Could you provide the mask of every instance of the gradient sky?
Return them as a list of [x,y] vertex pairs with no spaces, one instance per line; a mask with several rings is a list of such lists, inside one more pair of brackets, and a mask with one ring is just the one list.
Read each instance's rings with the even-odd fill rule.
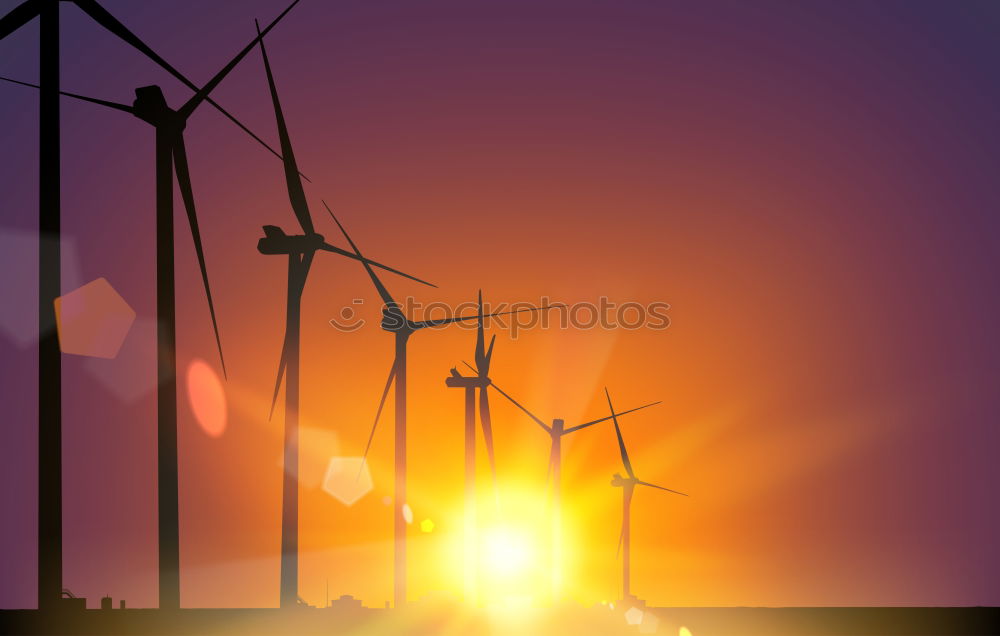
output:
[[[387,277],[394,294],[452,303],[472,300],[480,287],[490,301],[669,302],[671,325],[666,331],[540,330],[498,335],[492,378],[540,415],[573,423],[605,414],[604,385],[622,407],[659,399],[664,404],[621,421],[640,477],[692,494],[686,499],[640,489],[633,504],[634,591],[656,605],[971,605],[1000,603],[998,483],[998,222],[1000,7],[996,2],[672,2],[563,0],[303,2],[268,37],[269,52],[319,232],[344,245],[318,201],[328,199],[368,255],[439,284],[438,290]],[[63,200],[66,289],[105,276],[140,316],[116,361],[64,357],[65,585],[92,601],[106,593],[140,607],[156,603],[153,135],[148,125],[121,113],[63,100]],[[264,223],[295,230],[279,162],[206,105],[188,122],[188,150],[227,360],[228,427],[220,437],[206,436],[180,394],[182,604],[189,606],[268,606],[277,604],[282,420],[266,421],[283,328],[285,264],[254,249]],[[391,357],[391,338],[377,329],[378,299],[357,263],[321,253],[315,263],[303,305],[303,425],[335,433],[341,455],[361,454]],[[455,588],[462,467],[462,395],[443,386],[449,368],[472,355],[473,332],[451,329],[415,335],[411,344],[410,491],[415,517],[436,520],[435,534],[411,533],[411,598]],[[348,509],[319,490],[302,489],[301,595],[312,603],[348,592],[378,606],[391,596],[391,442],[387,419],[374,439],[372,493]],[[0,337],[0,399],[6,416],[0,446],[0,607],[35,605],[36,352],[29,343]],[[620,570],[615,558],[620,500],[607,481],[620,468],[611,427],[598,426],[571,437],[563,448],[571,595],[588,603],[615,596]],[[103,5],[197,83],[204,82],[253,36],[253,18],[272,19],[282,1],[198,2],[104,0]],[[64,90],[129,103],[135,87],[158,82],[175,106],[191,92],[67,4],[62,10]],[[0,87],[0,235],[31,234],[37,223],[37,95],[29,89]],[[494,398],[494,426],[508,522],[521,523],[538,502],[545,476],[546,439],[518,410]],[[178,357],[183,372],[198,358],[219,369],[189,234],[177,213]],[[253,52],[212,95],[255,131],[277,143],[259,52]],[[33,320],[35,260],[4,252],[4,315]],[[37,77],[37,27],[34,22],[0,44],[0,74],[31,81]],[[345,335],[326,322],[358,297],[366,328]]]

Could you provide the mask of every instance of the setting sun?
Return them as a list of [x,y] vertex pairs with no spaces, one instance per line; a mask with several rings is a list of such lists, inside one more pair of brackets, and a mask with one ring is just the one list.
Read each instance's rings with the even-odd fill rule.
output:
[[509,527],[496,527],[487,530],[484,534],[483,543],[483,557],[484,575],[489,578],[505,579],[522,575],[534,565],[538,552],[531,537],[521,530]]
[[0,635],[113,633],[549,635],[575,636],[992,633],[1000,622],[1000,515],[995,504],[1000,442],[1000,300],[993,273],[1000,267],[1000,132],[1000,0],[690,2],[534,0],[397,2],[5,0],[0,3],[0,402],[3,408],[0,507]]

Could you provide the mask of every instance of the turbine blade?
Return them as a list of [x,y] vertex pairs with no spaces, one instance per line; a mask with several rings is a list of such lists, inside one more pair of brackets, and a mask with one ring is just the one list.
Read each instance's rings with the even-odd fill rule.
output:
[[481,425],[490,468],[494,494],[497,503],[499,502],[497,473],[495,457],[494,444],[490,410],[489,407],[487,386],[481,386],[480,391],[479,409]]
[[183,201],[187,216],[204,287],[224,377],[228,379],[221,341],[202,243],[191,183],[183,135],[179,133],[174,137],[173,148],[174,162],[178,185]]
[[490,343],[485,356],[485,369],[481,372],[484,376],[488,375],[489,368],[492,358],[496,335],[492,335]]
[[339,254],[355,260],[361,261],[373,266],[409,279],[428,286],[436,288],[438,286],[391,267],[372,260],[357,256],[358,255],[327,243],[323,243],[319,248],[320,250]]
[[40,13],[41,5],[40,0],[27,0],[14,8],[0,19],[0,41],[12,33],[21,27]]
[[435,327],[470,320],[480,320],[483,318],[517,313],[541,311],[564,306],[564,304],[557,304],[540,307],[532,307],[502,312],[498,312],[487,314],[478,314],[441,319],[423,321],[414,323],[415,328]]
[[261,51],[273,105],[280,142],[287,190],[291,206],[305,234],[315,234],[314,227],[309,210],[301,180],[298,174],[298,169],[286,124],[263,39],[260,38],[261,32],[257,23],[258,41]]
[[482,294],[481,288],[478,293],[478,302],[479,318],[477,322],[477,333],[474,358],[479,375],[485,376],[486,358],[484,332],[484,320],[482,316],[484,312]]
[[301,268],[299,275],[298,281],[300,292],[304,288],[312,262],[315,256],[315,251],[307,251],[302,255]]
[[271,421],[276,405],[283,377],[287,364],[287,348],[288,344],[287,335],[283,342],[279,363],[278,372],[276,378],[268,420]]
[[181,117],[185,119],[207,98],[209,94],[264,37],[300,0],[292,0],[294,1],[262,31],[258,28],[258,35],[246,46],[206,84],[191,97],[178,111]]
[[[308,252],[298,264],[298,269],[289,269],[289,290],[294,292],[300,294],[307,278],[313,255]],[[283,342],[279,364],[278,372],[272,397],[272,401],[268,418],[268,422],[272,419],[276,404],[283,376],[287,367],[288,348],[289,344],[288,339],[288,326],[286,323],[286,329],[285,338]]]
[[[190,89],[197,92],[200,88],[192,82],[157,54],[94,0],[73,0],[77,6],[103,27],[145,55]],[[211,98],[205,100],[266,149],[281,160],[281,155]],[[309,179],[302,175],[307,181]]]
[[688,496],[687,494],[647,482],[646,482],[637,479],[636,483],[639,484],[659,489],[664,490],[671,493],[680,495],[684,496]]
[[[96,104],[129,113],[133,113],[133,107],[122,104],[85,96],[60,90],[58,94],[79,100]],[[17,80],[10,78],[0,76],[0,79],[7,82],[37,89],[40,89],[40,86],[36,84]]]
[[396,374],[397,361],[394,359],[382,394],[377,412],[366,445],[362,462],[356,480],[359,479],[367,460],[367,456],[372,445],[373,439],[388,393]]
[[342,224],[329,207],[324,200],[323,202],[324,206],[339,228],[358,258],[363,264],[385,305],[390,306],[398,306],[387,289],[362,254],[357,246],[353,241]]
[[[532,413],[525,407],[518,402],[494,383],[491,382],[489,386],[493,388],[523,411],[547,432],[551,432],[551,427],[547,425],[540,419]],[[475,368],[467,362],[462,361],[465,365],[475,372]]]
[[95,0],[74,0],[76,5],[104,28],[138,50],[180,81],[193,90],[199,89],[178,71],[155,52],[104,8]]
[[[238,120],[220,105],[210,98],[204,100],[211,105],[223,115],[242,130],[270,153],[280,160],[285,161],[281,154],[247,127]],[[297,174],[304,180],[311,183],[311,179],[300,170]]]
[[[568,428],[564,432],[568,434],[613,418],[609,415],[598,419]],[[656,402],[650,403],[624,411],[615,413],[615,415],[620,416],[652,406],[660,404],[661,400]]]
[[631,479],[636,479],[626,448],[623,438],[611,400],[607,387],[605,387],[605,391],[609,407],[612,413],[612,417],[623,464],[628,475]]

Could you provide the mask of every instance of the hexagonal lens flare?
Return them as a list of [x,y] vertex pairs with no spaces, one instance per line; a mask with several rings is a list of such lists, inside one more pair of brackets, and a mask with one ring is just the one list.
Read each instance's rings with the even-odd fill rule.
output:
[[84,362],[84,369],[115,397],[123,403],[131,404],[147,396],[158,387],[159,381],[157,370],[157,324],[155,320],[140,317],[135,320],[115,359],[87,358]]
[[645,611],[642,618],[639,629],[640,633],[645,634],[652,634],[657,633],[659,625],[659,620],[657,616],[649,611]]
[[99,278],[55,300],[55,311],[60,347],[63,353],[108,359],[115,358],[136,317],[135,312],[104,278]]
[[334,457],[329,460],[327,471],[322,484],[323,490],[345,505],[349,507],[373,489],[373,483],[370,471],[367,464],[362,457]]
[[47,312],[40,325],[37,313],[37,302],[38,284],[37,273],[28,276],[24,269],[26,264],[38,262],[38,252],[40,245],[50,248],[58,244],[60,248],[62,264],[61,271],[63,289],[75,289],[83,283],[80,274],[79,260],[74,239],[64,232],[60,238],[50,234],[40,234],[36,231],[21,230],[7,227],[0,227],[0,271],[12,273],[0,277],[0,297],[3,301],[0,305],[0,333],[18,347],[23,348],[38,341],[39,335],[47,335],[57,328],[54,316]]
[[639,625],[642,621],[644,612],[640,609],[636,607],[632,607],[626,611],[624,617],[625,615],[626,622],[630,625]]

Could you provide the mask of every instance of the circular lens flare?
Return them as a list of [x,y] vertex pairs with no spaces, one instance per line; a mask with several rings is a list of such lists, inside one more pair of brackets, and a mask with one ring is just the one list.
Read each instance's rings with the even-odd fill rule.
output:
[[213,438],[218,438],[225,432],[227,416],[227,410],[226,399],[220,379],[213,369],[204,360],[196,359],[189,366],[187,372],[187,388],[189,403],[196,420],[204,433]]

